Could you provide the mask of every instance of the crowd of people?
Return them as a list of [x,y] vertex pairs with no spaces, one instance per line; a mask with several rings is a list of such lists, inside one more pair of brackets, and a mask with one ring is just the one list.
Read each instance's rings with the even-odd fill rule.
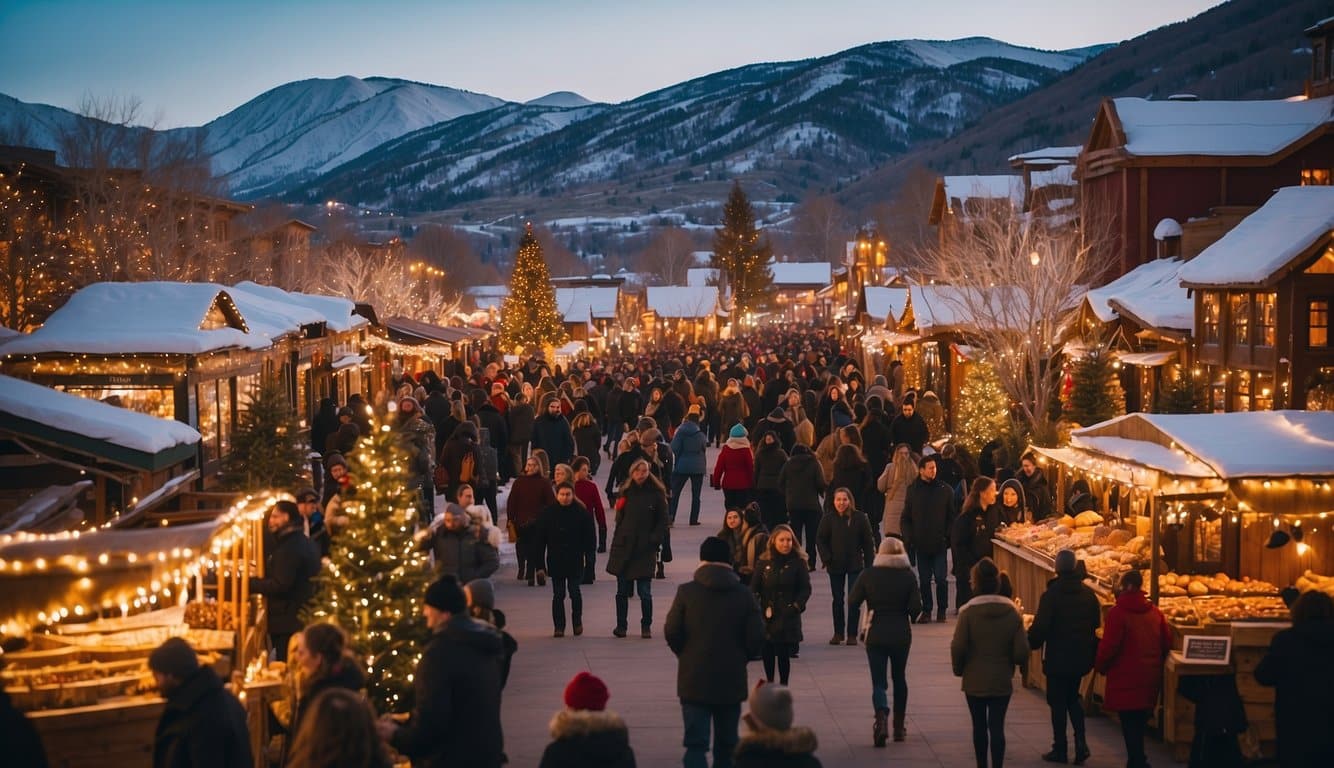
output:
[[[992,539],[1000,526],[1057,515],[1049,484],[1032,456],[1009,457],[997,439],[976,456],[948,439],[938,397],[907,387],[901,364],[869,377],[825,332],[768,330],[746,340],[574,362],[567,370],[533,358],[516,367],[497,362],[404,378],[382,404],[409,460],[411,486],[422,498],[417,540],[437,573],[420,606],[431,634],[415,677],[415,708],[406,720],[375,716],[357,692],[365,682],[343,631],[329,624],[302,625],[299,616],[342,523],[341,501],[352,489],[347,460],[371,425],[372,406],[355,395],[344,405],[322,402],[311,433],[316,482],[273,506],[267,576],[250,585],[267,599],[273,652],[300,676],[302,692],[275,763],[300,766],[387,766],[390,748],[421,766],[496,766],[505,761],[499,702],[517,646],[493,597],[503,541],[513,542],[519,584],[551,587],[552,637],[585,634],[583,589],[603,571],[615,578],[615,638],[629,636],[631,597],[638,597],[640,637],[654,637],[654,583],[674,557],[671,533],[688,495],[687,526],[721,523],[699,548],[700,565],[675,594],[660,629],[677,661],[686,766],[771,765],[818,765],[814,733],[793,724],[790,674],[814,619],[807,613],[815,570],[824,569],[830,586],[829,644],[863,647],[870,675],[872,743],[905,741],[912,626],[956,619],[949,654],[967,701],[977,765],[1002,765],[1013,673],[1041,648],[1054,738],[1045,761],[1081,765],[1090,758],[1079,686],[1093,668],[1108,678],[1104,707],[1118,713],[1129,767],[1145,766],[1144,730],[1158,698],[1170,637],[1164,617],[1146,598],[1138,571],[1126,573],[1099,640],[1101,610],[1072,551],[1062,551],[1031,626],[1024,627],[1007,575],[992,561]],[[156,766],[190,765],[207,752],[215,765],[242,765],[251,759],[239,706],[181,641],[169,641],[150,660],[167,703],[154,760]],[[609,692],[604,682],[584,671],[568,683],[541,766],[633,766],[627,723],[606,708]],[[1331,607],[1310,594],[1294,610],[1300,621],[1255,674],[1262,683],[1279,687],[1279,710],[1294,713],[1317,692],[1299,663],[1330,647]],[[1312,765],[1290,754],[1330,756],[1330,731],[1292,729],[1313,717],[1307,712],[1278,718],[1283,764]],[[704,480],[723,493],[723,509],[701,509]],[[765,679],[750,687],[746,665],[761,660]]]

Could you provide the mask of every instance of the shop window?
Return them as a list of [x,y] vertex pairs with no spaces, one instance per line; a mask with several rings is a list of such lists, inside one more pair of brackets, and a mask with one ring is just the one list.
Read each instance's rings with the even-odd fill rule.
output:
[[1308,321],[1308,348],[1327,348],[1329,344],[1329,300],[1325,298],[1309,300],[1307,313]]
[[1252,390],[1251,373],[1248,371],[1241,371],[1233,373],[1234,383],[1234,411],[1251,411],[1251,396]]
[[1256,329],[1255,342],[1257,346],[1271,348],[1275,346],[1276,336],[1276,293],[1264,293],[1256,295]]
[[1220,325],[1221,303],[1219,294],[1210,292],[1205,292],[1202,299],[1203,309],[1203,334],[1202,343],[1216,345],[1220,343]]
[[56,387],[71,394],[100,401],[129,410],[165,419],[175,419],[174,391],[169,388],[118,387],[110,388],[67,388]]
[[1234,294],[1229,297],[1230,313],[1232,328],[1232,334],[1231,343],[1236,346],[1249,346],[1251,342],[1251,298],[1249,294]]
[[217,385],[219,383],[215,380],[198,384],[198,423],[197,428],[201,435],[201,441],[204,451],[204,459],[206,463],[219,459],[218,446],[219,433]]
[[1192,511],[1191,519],[1193,523],[1192,549],[1193,561],[1196,570],[1221,570],[1223,562],[1223,519],[1217,512],[1207,508],[1198,508]]
[[1327,168],[1304,168],[1301,172],[1301,186],[1327,186],[1331,185],[1331,171]]

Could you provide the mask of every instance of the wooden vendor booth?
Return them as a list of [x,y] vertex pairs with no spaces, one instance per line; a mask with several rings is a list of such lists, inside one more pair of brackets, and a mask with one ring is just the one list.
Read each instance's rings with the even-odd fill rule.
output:
[[[1327,516],[1334,507],[1334,412],[1262,411],[1194,415],[1130,414],[1074,432],[1068,448],[1036,448],[1063,518],[1005,528],[996,543],[998,563],[1011,572],[1018,596],[1031,611],[1054,572],[1051,558],[1064,547],[1074,549],[1098,592],[1109,602],[1116,579],[1129,568],[1143,569],[1150,595],[1172,624],[1179,649],[1187,636],[1230,637],[1230,656],[1223,664],[1194,664],[1178,656],[1168,662],[1161,724],[1165,740],[1176,745],[1178,757],[1186,755],[1193,733],[1193,707],[1177,693],[1177,680],[1188,674],[1235,674],[1254,737],[1268,755],[1274,746],[1273,691],[1255,684],[1252,673],[1275,631],[1289,625],[1289,613],[1279,591],[1286,587],[1334,590],[1334,582],[1320,575],[1334,573],[1334,536]],[[1072,485],[1081,479],[1089,483],[1093,510],[1068,515]]]
[[278,684],[268,670],[264,609],[252,606],[248,575],[262,575],[264,519],[277,497],[244,499],[216,519],[179,525],[131,529],[106,526],[92,531],[0,536],[0,631],[8,647],[23,643],[21,650],[4,654],[1,677],[7,694],[37,727],[52,766],[142,766],[151,762],[155,726],[164,706],[147,665],[148,655],[168,637],[184,637],[246,703],[257,756],[268,731],[266,700]]

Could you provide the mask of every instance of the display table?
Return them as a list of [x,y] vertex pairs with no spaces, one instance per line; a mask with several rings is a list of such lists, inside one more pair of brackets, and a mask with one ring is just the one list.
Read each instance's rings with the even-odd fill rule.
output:
[[1041,596],[1046,591],[1049,581],[1055,577],[1054,565],[1051,559],[1034,552],[998,539],[993,539],[993,558],[1000,569],[1008,574],[1014,590],[1014,596],[1019,599],[1025,612],[1036,613]]

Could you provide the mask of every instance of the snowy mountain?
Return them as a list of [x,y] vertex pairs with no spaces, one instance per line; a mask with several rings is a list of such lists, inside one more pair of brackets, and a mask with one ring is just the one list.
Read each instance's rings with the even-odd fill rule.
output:
[[557,91],[524,103],[531,106],[560,107],[565,108],[590,106],[595,103],[576,93],[568,91]]

